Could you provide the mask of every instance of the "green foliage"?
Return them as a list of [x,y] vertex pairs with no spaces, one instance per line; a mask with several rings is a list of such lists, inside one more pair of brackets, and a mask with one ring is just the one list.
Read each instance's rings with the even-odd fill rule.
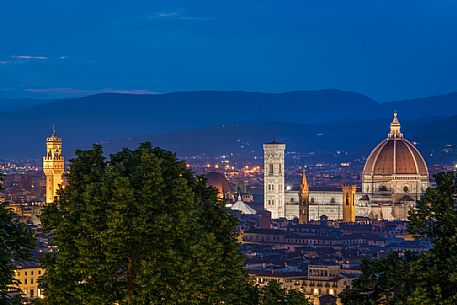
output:
[[417,209],[411,212],[409,217],[410,221],[409,231],[414,234],[420,237],[428,237],[433,239],[433,247],[429,252],[422,255],[419,261],[414,267],[414,273],[416,274],[417,290],[415,294],[415,298],[422,297],[433,302],[433,304],[457,304],[457,200],[457,178],[455,173],[441,173],[435,176],[436,184],[436,188],[428,189],[417,205]]
[[394,304],[406,304],[407,297],[414,291],[415,285],[415,279],[411,269],[411,263],[417,261],[417,256],[409,254],[402,258],[397,253],[391,253],[387,258],[376,260],[365,260],[362,265],[362,276],[354,280],[351,289],[346,289],[341,295],[342,300],[344,305],[350,305],[354,304],[363,305]]
[[112,156],[108,163],[104,158],[100,146],[94,146],[93,150],[76,152],[76,157],[71,163],[68,177],[69,185],[60,191],[58,204],[47,207],[42,216],[42,222],[46,230],[53,234],[51,241],[59,251],[45,256],[43,264],[47,272],[41,277],[40,284],[46,295],[44,304],[252,304],[249,300],[256,297],[256,290],[250,286],[246,275],[242,269],[243,258],[239,250],[234,230],[237,220],[217,203],[217,191],[206,188],[204,179],[194,177],[183,162],[178,162],[175,155],[145,143],[136,150],[124,150]]
[[435,176],[437,188],[429,188],[418,203],[416,209],[411,211],[409,217],[410,222],[407,230],[419,237],[433,238],[433,247],[429,252],[418,255],[408,254],[402,258],[395,254],[391,254],[385,259],[374,261],[364,261],[362,268],[363,274],[361,278],[354,280],[352,288],[345,290],[341,296],[344,305],[390,304],[401,305],[405,304],[418,305],[430,305],[435,304],[446,305],[457,304],[457,207],[456,203],[457,187],[457,180],[454,173],[441,173]]
[[259,305],[310,305],[306,298],[304,294],[300,292],[295,290],[287,291],[281,287],[277,281],[270,281],[266,287],[260,288],[259,295]]
[[[0,204],[0,304],[20,304],[19,290],[12,287],[18,283],[14,278],[14,272],[17,263],[24,262],[30,259],[32,255],[32,251],[35,245],[35,243],[32,232],[23,224],[14,220],[12,215],[5,204]],[[3,175],[0,174],[0,182],[3,181]]]

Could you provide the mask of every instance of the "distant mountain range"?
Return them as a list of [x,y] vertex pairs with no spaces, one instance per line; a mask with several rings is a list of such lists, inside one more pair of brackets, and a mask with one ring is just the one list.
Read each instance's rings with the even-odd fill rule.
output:
[[[96,142],[109,143],[106,148],[111,151],[126,145],[135,145],[139,141],[148,139],[159,145],[182,152],[194,152],[203,151],[217,153],[243,146],[245,151],[247,146],[262,149],[258,146],[276,134],[279,139],[288,143],[291,149],[320,150],[344,149],[362,153],[386,136],[393,111],[397,109],[408,138],[416,140],[426,148],[428,144],[437,146],[456,141],[457,113],[457,93],[410,100],[379,103],[362,94],[331,89],[327,90],[290,92],[281,94],[229,91],[197,91],[150,95],[100,94],[81,98],[50,100],[0,100],[0,108],[4,130],[3,144],[0,150],[0,158],[16,159],[39,158],[44,150],[44,138],[49,135],[53,123],[55,123],[58,133],[64,137],[64,152],[70,157],[76,148],[85,148]],[[238,145],[243,141],[250,145]]]
[[[125,147],[135,148],[141,142],[149,141],[158,146],[177,152],[180,156],[190,156],[204,153],[208,156],[217,156],[234,154],[239,159],[251,159],[256,156],[261,159],[263,155],[262,143],[270,142],[273,138],[272,130],[275,130],[275,141],[287,144],[287,151],[290,157],[303,157],[311,161],[349,161],[355,158],[367,157],[373,148],[383,139],[388,136],[390,119],[375,119],[373,120],[352,120],[329,123],[299,124],[272,122],[268,122],[228,125],[221,125],[214,127],[165,133],[157,135],[135,137],[107,142],[104,146],[107,153],[113,153]],[[447,143],[457,148],[457,115],[451,118],[441,119],[401,120],[405,137],[415,144],[427,160],[436,163],[456,161],[457,153],[444,153],[443,148]]]

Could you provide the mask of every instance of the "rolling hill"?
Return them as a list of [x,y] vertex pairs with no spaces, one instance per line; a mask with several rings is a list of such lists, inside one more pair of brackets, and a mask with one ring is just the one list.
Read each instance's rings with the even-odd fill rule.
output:
[[[192,138],[186,133],[201,132],[205,135],[205,130],[213,130],[214,126],[250,126],[248,130],[232,129],[225,131],[239,137],[249,133],[250,129],[262,131],[265,135],[253,134],[254,139],[269,138],[275,128],[270,127],[266,122],[286,122],[299,128],[277,129],[278,136],[293,138],[293,134],[308,135],[302,140],[297,137],[299,143],[303,143],[304,147],[330,148],[334,145],[352,147],[359,145],[366,146],[366,134],[357,135],[357,132],[365,132],[381,139],[386,132],[385,120],[390,120],[393,111],[397,109],[401,120],[416,120],[419,127],[426,118],[442,119],[457,114],[457,93],[421,99],[379,103],[364,95],[352,92],[330,89],[314,91],[300,91],[275,94],[269,93],[230,91],[195,91],[148,95],[113,94],[107,93],[78,98],[41,101],[37,100],[0,100],[0,108],[4,130],[3,143],[0,153],[0,158],[17,159],[40,158],[44,147],[44,138],[50,133],[51,125],[55,123],[58,133],[64,137],[65,153],[71,155],[75,148],[87,147],[92,143],[109,141],[134,137],[149,138],[153,135],[162,142],[181,146],[180,134],[186,136],[185,140]],[[206,132],[206,140],[216,141],[223,132],[216,127],[216,133]],[[309,135],[321,133],[327,136],[317,138]],[[385,122],[378,126],[376,120]],[[218,148],[219,143],[214,143],[214,149]],[[428,130],[424,127],[423,134]],[[224,139],[223,143],[230,143]]]

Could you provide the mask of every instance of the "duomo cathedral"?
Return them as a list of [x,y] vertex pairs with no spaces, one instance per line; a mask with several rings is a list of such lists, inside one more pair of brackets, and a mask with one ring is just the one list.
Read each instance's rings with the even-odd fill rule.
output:
[[396,112],[390,126],[390,131],[387,137],[375,147],[367,159],[362,174],[362,184],[361,189],[354,186],[343,186],[342,190],[329,191],[309,189],[304,171],[300,190],[285,190],[284,160],[286,145],[275,141],[264,144],[264,209],[270,211],[273,218],[283,218],[291,219],[298,217],[301,223],[319,219],[320,215],[325,215],[330,219],[349,221],[355,221],[355,215],[387,220],[407,220],[408,212],[429,186],[429,176],[425,160],[413,144],[406,140],[400,130],[400,124]]

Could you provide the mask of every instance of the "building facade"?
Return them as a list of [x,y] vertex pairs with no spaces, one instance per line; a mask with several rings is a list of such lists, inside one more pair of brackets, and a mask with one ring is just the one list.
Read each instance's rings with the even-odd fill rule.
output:
[[308,265],[308,274],[292,273],[283,273],[273,272],[266,270],[251,271],[250,274],[258,286],[265,286],[271,281],[277,281],[284,288],[288,290],[298,290],[304,293],[306,297],[313,305],[330,304],[342,305],[341,301],[338,297],[341,292],[352,284],[352,277],[349,277],[341,273],[340,267],[337,265]]
[[38,286],[38,278],[44,274],[44,269],[39,267],[36,263],[33,265],[28,265],[18,266],[14,273],[14,277],[18,282],[17,286],[20,290],[22,295],[27,299],[42,298],[43,294],[41,290]]

